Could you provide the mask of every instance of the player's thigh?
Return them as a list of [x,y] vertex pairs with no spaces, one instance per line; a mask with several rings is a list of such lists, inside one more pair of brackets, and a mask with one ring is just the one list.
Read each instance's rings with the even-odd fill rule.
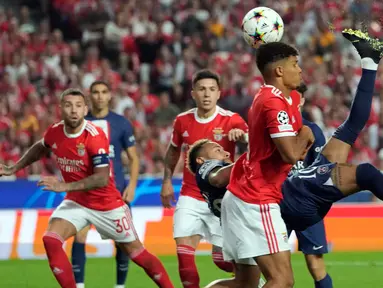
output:
[[328,253],[327,242],[324,224],[323,220],[310,227],[303,231],[295,231],[298,242],[298,250],[303,252],[303,254],[308,255],[320,255]]
[[255,258],[256,261],[262,273],[267,280],[275,279],[273,280],[293,281],[293,273],[291,263],[291,258],[290,251],[285,251],[267,255],[259,256]]
[[357,184],[356,178],[356,174],[357,166],[355,165],[344,163],[337,163],[335,167],[332,169],[331,174],[331,178],[334,184],[341,192],[344,196],[347,196],[355,193],[360,191],[360,189]]
[[328,159],[328,161],[335,163],[346,163],[348,158],[348,157],[351,147],[350,145],[340,140],[333,137],[330,138],[330,139],[324,147],[321,153],[322,154]]
[[249,265],[236,263],[235,266],[235,280],[238,288],[241,287],[257,288],[258,286],[261,274],[259,267],[256,265]]
[[85,227],[90,224],[87,220],[88,216],[86,208],[72,201],[68,200],[64,200],[55,210],[52,214],[50,218],[48,227],[46,232],[52,232],[57,234],[61,236],[65,240],[74,235]]
[[193,239],[193,242],[198,240],[198,244],[200,239],[205,236],[205,230],[204,223],[201,216],[205,211],[205,203],[190,197],[185,196],[181,196],[178,201],[176,209],[174,213],[173,222],[173,236],[176,241],[182,241],[181,238],[188,239]]
[[133,225],[131,213],[129,208],[126,204],[122,206],[109,211],[98,211],[89,209],[90,213],[90,217],[89,221],[96,227],[96,229],[100,234],[102,239],[109,239],[113,240],[117,243],[138,243],[134,241],[139,241],[134,225]]
[[89,224],[88,226],[87,226],[80,231],[75,235],[74,241],[78,243],[85,243],[87,238],[87,235],[91,227]]

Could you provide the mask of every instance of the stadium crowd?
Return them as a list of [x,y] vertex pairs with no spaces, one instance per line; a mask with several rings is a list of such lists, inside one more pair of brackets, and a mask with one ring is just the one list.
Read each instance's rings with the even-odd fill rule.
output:
[[[245,119],[254,95],[262,84],[262,79],[255,65],[254,52],[242,41],[241,21],[246,12],[255,6],[265,6],[273,8],[282,15],[285,25],[284,41],[295,44],[299,49],[305,82],[308,86],[304,111],[306,117],[320,125],[328,138],[345,118],[361,72],[357,54],[339,35],[344,27],[354,27],[366,30],[374,37],[383,38],[383,1],[342,1],[285,0],[275,1],[231,0],[129,0],[53,0],[49,1],[27,1],[29,6],[11,4],[0,8],[0,161],[6,163],[15,162],[33,142],[42,137],[42,133],[51,123],[59,120],[58,96],[66,87],[80,87],[86,91],[92,82],[100,79],[110,83],[113,95],[112,106],[115,112],[123,115],[133,123],[141,160],[141,173],[162,173],[164,153],[170,138],[173,120],[178,113],[194,106],[190,95],[192,74],[199,69],[208,67],[218,72],[222,78],[220,106],[241,114]],[[351,163],[369,162],[383,166],[383,122],[383,71],[379,71],[377,79],[373,112],[369,124],[353,149]],[[46,175],[57,172],[52,158],[47,157],[42,165],[38,163],[18,173],[17,177],[25,177],[32,174]]]

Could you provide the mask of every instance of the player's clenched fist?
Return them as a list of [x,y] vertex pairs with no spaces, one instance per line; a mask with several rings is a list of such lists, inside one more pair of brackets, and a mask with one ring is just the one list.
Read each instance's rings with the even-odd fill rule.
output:
[[62,182],[57,178],[53,176],[47,176],[49,177],[45,177],[40,180],[37,185],[40,186],[45,186],[42,190],[46,191],[61,192],[65,192],[67,187],[65,182]]
[[10,176],[15,173],[15,168],[14,170],[13,166],[8,166],[1,164],[0,165],[0,176]]
[[174,194],[174,190],[172,185],[171,180],[167,180],[162,183],[161,193],[160,193],[162,205],[166,208],[171,208],[172,206],[172,202],[174,203],[176,202]]
[[231,141],[235,142],[239,141],[243,142],[247,142],[246,139],[246,132],[240,129],[236,128],[232,129],[231,129],[228,134],[228,140]]

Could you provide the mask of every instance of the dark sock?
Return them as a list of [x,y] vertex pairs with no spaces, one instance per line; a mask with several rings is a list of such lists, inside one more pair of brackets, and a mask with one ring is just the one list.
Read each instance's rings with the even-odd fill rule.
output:
[[85,243],[73,242],[72,251],[72,268],[74,275],[76,283],[84,283],[85,264],[86,260],[85,251]]
[[377,71],[373,70],[362,69],[362,76],[359,83],[358,88],[351,107],[349,115],[345,122],[341,124],[335,132],[334,137],[348,144],[353,145],[362,130],[366,124],[370,116],[374,87],[375,80]]
[[119,285],[123,285],[125,284],[128,272],[129,262],[129,257],[120,249],[118,245],[116,245],[116,256],[117,280],[116,284]]
[[356,182],[360,189],[364,190],[368,190],[372,192],[375,196],[381,200],[383,200],[383,174],[376,168],[371,164],[369,163],[364,163],[357,166],[356,175]]
[[329,275],[328,273],[323,279],[319,281],[315,281],[315,288],[331,288],[333,287],[332,283],[332,279]]

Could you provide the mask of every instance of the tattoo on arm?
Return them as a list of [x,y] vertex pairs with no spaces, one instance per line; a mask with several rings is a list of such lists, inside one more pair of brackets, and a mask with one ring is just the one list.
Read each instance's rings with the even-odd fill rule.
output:
[[66,192],[78,191],[85,192],[94,189],[103,187],[107,185],[109,181],[109,177],[108,174],[104,173],[96,173],[92,175],[79,181],[68,183],[68,187]]
[[171,179],[180,156],[180,150],[178,147],[174,147],[174,146],[170,144],[166,153],[164,161],[165,168],[164,171],[164,179],[162,180],[169,180]]
[[14,167],[16,171],[18,171],[30,165],[39,160],[45,155],[48,153],[49,149],[43,145],[41,141],[38,141],[29,149],[15,165]]

